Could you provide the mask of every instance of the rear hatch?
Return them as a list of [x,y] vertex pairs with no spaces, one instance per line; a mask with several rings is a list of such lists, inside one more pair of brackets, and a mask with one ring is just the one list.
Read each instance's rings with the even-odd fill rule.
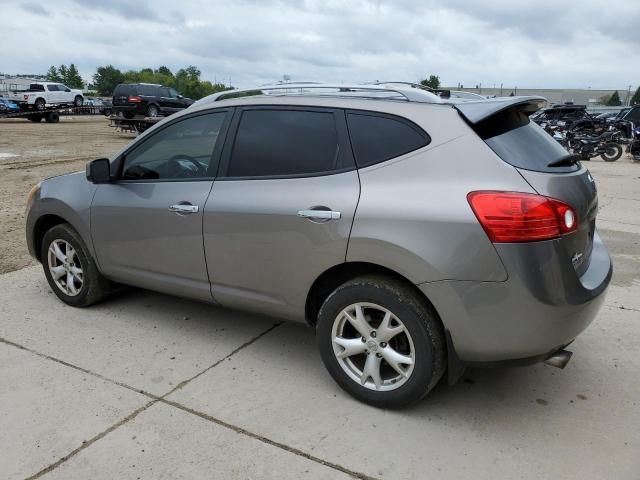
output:
[[593,242],[598,204],[596,185],[589,171],[555,140],[529,118],[532,113],[541,107],[544,100],[540,97],[511,97],[510,99],[482,102],[477,102],[456,105],[457,109],[488,146],[504,161],[515,167],[522,176],[538,194],[557,199],[567,203],[575,209],[578,217],[578,227],[576,231],[561,237],[561,241],[578,275],[582,275],[589,266]]
[[128,97],[136,95],[136,86],[132,84],[122,84],[118,85],[114,91],[113,98],[113,106],[129,105]]

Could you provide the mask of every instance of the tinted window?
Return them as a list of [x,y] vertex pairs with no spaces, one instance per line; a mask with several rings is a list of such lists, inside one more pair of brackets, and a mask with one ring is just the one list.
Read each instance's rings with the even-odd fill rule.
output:
[[147,85],[139,85],[138,88],[138,93],[139,95],[150,96],[161,96],[160,88],[155,86]]
[[217,138],[220,132],[226,113],[222,112],[216,112],[182,120],[163,129],[143,142],[126,155],[124,162],[122,178],[128,180],[179,179],[208,177],[207,172]]
[[347,117],[350,136],[358,167],[362,168],[371,165],[405,154],[420,148],[428,144],[430,140],[428,136],[410,124],[401,120],[383,116],[349,113]]
[[31,84],[29,87],[30,90],[37,91],[45,91],[45,89],[44,85],[36,84]]
[[551,172],[558,173],[574,171],[578,169],[578,165],[558,167],[548,167],[548,164],[570,155],[560,144],[524,114],[515,110],[509,110],[495,115],[475,126],[475,130],[485,141],[488,146],[504,161],[518,168],[542,172]]
[[640,108],[634,108],[629,112],[625,118],[625,120],[630,121],[635,123],[640,122]]
[[124,96],[135,95],[136,93],[135,89],[135,85],[123,84],[117,86],[114,92],[114,96]]
[[312,174],[331,171],[337,168],[339,154],[338,137],[333,113],[290,110],[249,110],[243,112],[239,124],[232,153],[228,176],[233,177],[242,177],[296,175]]

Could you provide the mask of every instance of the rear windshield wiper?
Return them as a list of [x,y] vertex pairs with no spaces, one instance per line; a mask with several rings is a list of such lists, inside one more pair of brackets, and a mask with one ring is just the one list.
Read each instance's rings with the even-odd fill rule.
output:
[[580,155],[574,154],[569,154],[559,159],[547,164],[547,167],[556,167],[571,166],[577,163],[581,159]]

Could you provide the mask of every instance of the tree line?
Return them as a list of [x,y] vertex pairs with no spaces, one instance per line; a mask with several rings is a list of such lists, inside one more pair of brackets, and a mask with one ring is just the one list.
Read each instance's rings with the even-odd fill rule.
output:
[[93,77],[93,88],[102,96],[111,96],[116,86],[121,83],[154,83],[173,88],[184,96],[194,99],[198,99],[216,92],[232,89],[233,87],[218,83],[214,83],[200,78],[202,72],[195,66],[189,66],[178,70],[175,74],[166,66],[161,66],[156,69],[146,68],[139,70],[130,70],[123,72],[112,65],[98,67]]
[[84,82],[75,65],[72,63],[68,66],[63,64],[58,67],[52,65],[48,70],[46,75],[48,81],[62,83],[68,87],[78,89],[82,89],[84,86]]

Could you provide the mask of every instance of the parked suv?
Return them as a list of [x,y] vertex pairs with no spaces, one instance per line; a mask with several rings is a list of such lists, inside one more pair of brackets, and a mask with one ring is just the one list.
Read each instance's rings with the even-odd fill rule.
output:
[[315,94],[317,86],[300,85],[217,94],[155,125],[110,159],[93,160],[85,172],[53,177],[34,188],[28,198],[27,241],[30,253],[43,264],[44,274],[59,300],[81,308],[105,298],[116,284],[132,285],[225,306],[307,323],[314,327],[322,360],[337,383],[356,398],[377,406],[392,408],[415,402],[432,390],[448,368],[448,381],[455,382],[467,366],[523,365],[541,361],[564,367],[571,353],[563,349],[596,318],[612,273],[611,260],[595,228],[598,203],[595,183],[587,169],[528,118],[544,100],[538,97],[517,97],[451,104],[430,93],[408,88],[337,86],[333,94]]
[[129,83],[127,84],[119,84],[115,89],[113,95],[113,113],[117,114],[121,113],[126,118],[132,118],[137,115],[141,115],[150,117],[165,116],[170,115],[186,108],[193,103],[193,100],[184,97],[172,88],[156,84],[138,83]]

